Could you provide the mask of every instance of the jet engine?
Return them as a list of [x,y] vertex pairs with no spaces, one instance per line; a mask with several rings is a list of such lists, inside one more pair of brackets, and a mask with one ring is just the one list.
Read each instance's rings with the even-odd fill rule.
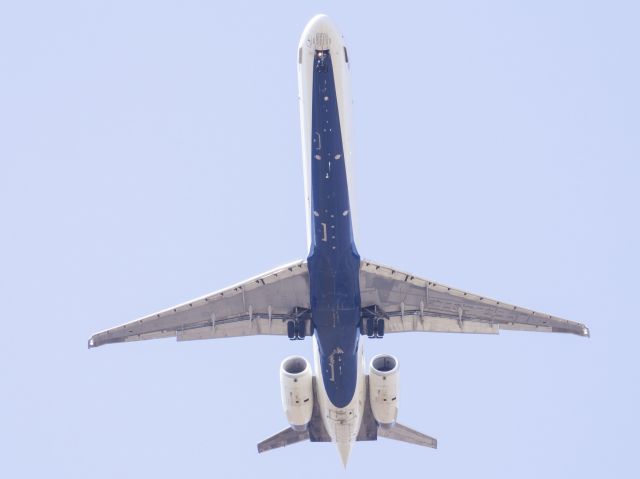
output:
[[294,430],[305,430],[312,416],[313,408],[313,396],[312,373],[311,367],[309,363],[304,357],[296,356],[291,356],[284,359],[280,368],[281,396],[283,408],[286,414],[287,420]]
[[369,396],[372,410],[375,420],[382,426],[390,426],[394,424],[396,420],[398,411],[398,397],[399,365],[397,359],[391,355],[382,354],[373,357],[370,364],[369,379]]

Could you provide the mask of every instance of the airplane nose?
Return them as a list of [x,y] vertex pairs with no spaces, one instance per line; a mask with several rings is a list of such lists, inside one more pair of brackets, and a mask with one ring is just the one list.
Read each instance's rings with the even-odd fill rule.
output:
[[340,40],[340,35],[337,29],[329,17],[323,14],[320,14],[313,17],[308,23],[303,32],[302,41],[306,47],[316,50],[329,50],[332,46],[337,48],[337,44]]

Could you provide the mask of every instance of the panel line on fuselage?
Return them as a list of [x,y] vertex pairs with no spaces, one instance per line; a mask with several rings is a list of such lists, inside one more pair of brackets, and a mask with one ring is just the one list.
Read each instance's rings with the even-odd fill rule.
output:
[[308,262],[311,312],[318,344],[323,384],[329,399],[334,406],[341,408],[346,406],[353,400],[357,382],[359,328],[361,303],[359,281],[360,259],[354,241],[350,211],[347,172],[345,164],[337,95],[330,50],[317,50],[314,55],[312,97],[311,188],[311,213],[312,236]]

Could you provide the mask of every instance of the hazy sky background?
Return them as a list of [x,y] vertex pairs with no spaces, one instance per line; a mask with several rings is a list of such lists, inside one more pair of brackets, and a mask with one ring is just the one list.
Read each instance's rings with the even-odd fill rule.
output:
[[287,426],[280,404],[278,369],[282,357],[295,353],[311,358],[311,342],[261,337],[182,343],[166,340],[107,346],[88,352],[85,342],[92,333],[231,284],[307,254],[296,78],[296,46],[303,27],[314,13],[327,12],[345,35],[352,67],[360,255],[433,280],[588,324],[593,337],[523,333],[482,336],[407,334],[364,343],[367,353],[392,352],[401,362],[400,421],[440,439],[438,451],[383,440],[355,445],[346,474],[353,477],[513,478],[638,477],[639,415],[638,318],[640,135],[639,2],[628,1],[488,1],[409,2],[393,2],[29,1],[0,2],[0,299],[3,306],[0,339],[0,465],[3,477],[123,478],[132,477],[345,477],[335,445],[306,443],[258,456],[255,443]]

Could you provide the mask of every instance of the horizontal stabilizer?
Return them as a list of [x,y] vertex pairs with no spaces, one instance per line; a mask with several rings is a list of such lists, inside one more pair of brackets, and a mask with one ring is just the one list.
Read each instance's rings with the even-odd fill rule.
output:
[[270,450],[287,446],[310,439],[308,430],[300,431],[296,431],[290,427],[260,442],[257,446],[259,454]]
[[283,447],[303,441],[308,440],[312,442],[331,442],[331,438],[324,427],[321,415],[318,401],[316,377],[312,378],[313,395],[314,399],[312,417],[305,430],[301,431],[296,431],[290,427],[259,443],[258,446],[258,452],[260,453],[274,449]]
[[378,436],[422,446],[437,449],[437,440],[434,438],[414,430],[396,422],[392,427],[378,427]]

